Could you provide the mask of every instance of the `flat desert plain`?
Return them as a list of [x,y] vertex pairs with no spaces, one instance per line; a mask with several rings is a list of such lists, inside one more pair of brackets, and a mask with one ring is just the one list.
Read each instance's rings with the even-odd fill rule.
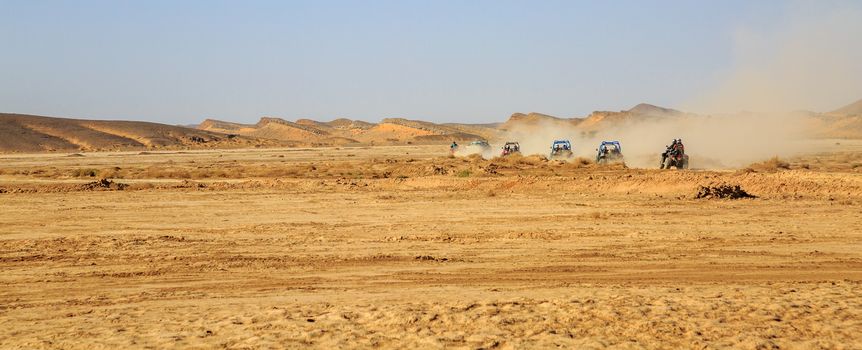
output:
[[[678,171],[593,165],[583,159],[560,163],[533,156],[490,159],[449,157],[446,146],[214,150],[203,151],[0,155],[0,349],[37,349],[216,348],[239,349],[296,348],[635,348],[862,349],[862,145],[842,142],[795,158],[775,159],[740,169]],[[728,199],[696,198],[701,186],[733,185],[758,198]]]

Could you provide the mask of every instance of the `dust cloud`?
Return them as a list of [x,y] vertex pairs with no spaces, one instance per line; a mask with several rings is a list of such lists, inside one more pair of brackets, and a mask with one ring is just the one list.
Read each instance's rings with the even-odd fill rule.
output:
[[765,158],[795,154],[803,149],[803,143],[795,141],[803,139],[804,130],[801,116],[770,114],[740,114],[729,116],[710,116],[688,115],[677,117],[650,117],[638,118],[590,131],[579,128],[575,124],[555,123],[543,123],[516,127],[506,133],[503,138],[520,142],[524,155],[535,154],[547,154],[554,139],[567,139],[572,142],[575,156],[593,159],[601,141],[620,141],[626,164],[630,167],[651,168],[659,166],[661,153],[673,139],[681,138],[691,159],[691,167],[716,169],[740,167]]
[[521,142],[524,154],[547,154],[553,139],[570,139],[576,156],[593,158],[601,140],[617,140],[621,142],[628,167],[659,167],[660,154],[672,139],[679,138],[683,140],[693,168],[736,168],[774,156],[790,157],[806,149],[806,140],[813,136],[810,110],[826,112],[858,99],[862,92],[862,46],[857,44],[862,31],[862,3],[846,3],[800,2],[791,5],[779,26],[768,29],[739,28],[733,40],[734,65],[714,87],[696,93],[678,106],[687,113],[669,116],[623,115],[613,121],[602,121],[590,127],[579,128],[574,120],[542,121],[536,124],[512,127],[502,138]]
[[778,26],[771,29],[758,29],[751,25],[737,28],[733,42],[733,66],[712,89],[697,92],[690,100],[679,105],[686,110],[702,113],[735,113],[739,111],[751,111],[769,113],[785,113],[798,110],[829,111],[858,99],[862,92],[862,47],[859,43],[862,35],[862,2],[842,3],[819,1],[793,3]]

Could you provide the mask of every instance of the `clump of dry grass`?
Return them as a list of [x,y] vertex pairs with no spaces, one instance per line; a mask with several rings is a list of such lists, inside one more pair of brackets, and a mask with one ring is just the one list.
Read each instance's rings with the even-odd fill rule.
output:
[[99,172],[99,177],[102,178],[122,178],[122,175],[120,171],[123,170],[119,167],[114,167],[110,168],[104,169]]
[[790,170],[790,163],[782,160],[778,157],[773,157],[765,161],[751,164],[742,171],[749,172],[775,172],[781,170]]
[[99,172],[95,169],[87,168],[77,168],[79,169],[74,169],[72,170],[70,175],[73,177],[95,177],[98,173]]

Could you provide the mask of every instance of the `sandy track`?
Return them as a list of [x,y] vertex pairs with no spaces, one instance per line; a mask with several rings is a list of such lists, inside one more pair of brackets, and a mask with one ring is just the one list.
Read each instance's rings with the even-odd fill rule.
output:
[[[36,193],[0,193],[0,348],[141,348],[424,347],[511,348],[525,347],[718,348],[862,348],[862,193],[857,173],[790,170],[771,173],[721,172],[665,172],[538,165],[520,177],[504,166],[495,174],[414,175],[406,178],[299,178],[240,180],[195,179],[206,186],[141,187],[123,191],[55,191],[60,182],[83,180],[10,176],[2,187],[36,189]],[[761,198],[750,200],[694,200],[697,185],[717,182],[738,183]],[[386,148],[331,161],[352,163],[357,170],[384,152],[401,162],[413,156]],[[232,153],[240,165],[255,166],[260,153]],[[130,168],[141,156],[131,154],[121,160]],[[37,162],[39,158],[22,157],[19,162]],[[48,162],[44,166],[72,167]]]

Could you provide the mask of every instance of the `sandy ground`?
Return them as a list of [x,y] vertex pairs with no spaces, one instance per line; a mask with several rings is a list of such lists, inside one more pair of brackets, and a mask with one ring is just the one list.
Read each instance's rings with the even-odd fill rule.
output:
[[[777,169],[665,171],[536,161],[447,158],[445,145],[338,149],[289,149],[64,155],[0,155],[0,348],[112,349],[123,348],[465,348],[639,348],[862,349],[862,167],[854,165],[862,151],[849,146],[843,153],[808,155]],[[736,184],[759,198],[735,200],[696,199],[699,185]],[[79,176],[82,168],[116,170],[114,181],[131,185],[125,189],[78,187],[94,179]]]

